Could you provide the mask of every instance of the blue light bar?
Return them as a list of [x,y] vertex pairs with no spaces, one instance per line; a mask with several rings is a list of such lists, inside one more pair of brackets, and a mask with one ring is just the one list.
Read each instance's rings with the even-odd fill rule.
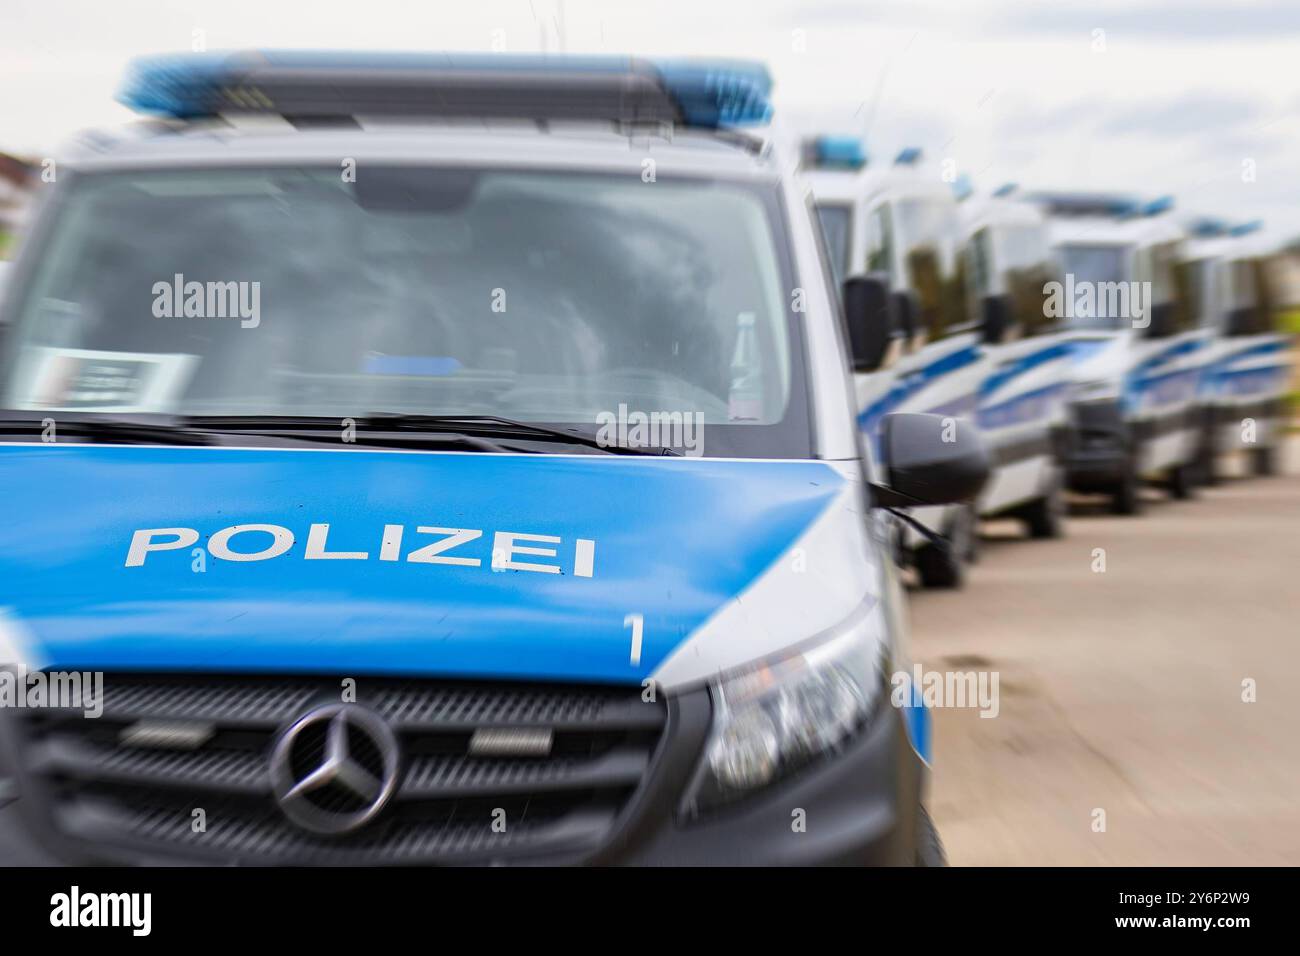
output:
[[854,170],[860,169],[867,165],[868,158],[861,140],[847,136],[833,136],[827,135],[817,137],[811,142],[809,151],[811,164],[821,168],[838,168]]
[[1065,216],[1107,216],[1121,218],[1132,216],[1140,212],[1143,207],[1139,201],[1131,197],[1120,195],[1080,193],[1035,193],[1027,197],[1029,201],[1039,204],[1050,214]]
[[763,64],[748,61],[672,59],[646,60],[621,56],[564,56],[496,54],[282,51],[278,50],[156,56],[133,61],[118,99],[137,111],[189,120],[237,112],[277,113],[289,117],[325,118],[376,115],[585,119],[621,122],[670,122],[708,128],[766,123],[771,117],[771,78]]
[[1148,216],[1152,216],[1164,213],[1174,208],[1174,198],[1171,196],[1162,196],[1145,204],[1141,209],[1142,215]]
[[915,165],[922,157],[922,149],[919,147],[907,147],[899,152],[894,161],[896,165]]
[[1230,227],[1224,220],[1207,217],[1203,217],[1193,221],[1187,227],[1187,232],[1197,238],[1211,238],[1220,237],[1230,234]]
[[648,61],[659,74],[663,85],[680,106],[687,126],[713,127],[763,124],[770,121],[772,114],[770,99],[772,80],[765,66],[758,62],[733,60],[713,61],[695,61],[682,59]]
[[1005,198],[1013,194],[1018,188],[1018,183],[1010,182],[1001,186],[991,194],[997,198]]
[[973,191],[973,186],[969,177],[965,174],[960,174],[951,185],[952,192],[955,199],[959,202],[964,201],[972,195]]
[[1247,235],[1260,230],[1263,228],[1263,223],[1260,219],[1243,223],[1230,228],[1229,235],[1236,237]]

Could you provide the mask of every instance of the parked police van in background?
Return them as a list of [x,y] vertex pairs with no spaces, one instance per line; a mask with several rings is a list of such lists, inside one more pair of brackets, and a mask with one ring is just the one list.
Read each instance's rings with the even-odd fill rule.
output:
[[[978,393],[984,372],[978,330],[967,316],[960,270],[958,213],[951,189],[938,178],[923,174],[919,149],[904,149],[891,164],[871,164],[860,139],[824,135],[805,143],[803,172],[812,189],[834,276],[844,284],[845,303],[867,303],[870,313],[881,314],[876,302],[887,298],[888,334],[873,341],[878,347],[861,350],[854,364],[859,428],[881,455],[882,424],[887,415],[900,411],[933,413],[954,422],[974,423]],[[974,505],[962,504],[914,510],[913,517],[922,527],[906,526],[902,529],[904,561],[915,566],[924,586],[959,587],[977,537]]]
[[[6,291],[0,486],[9,516],[0,532],[0,660],[31,669],[105,671],[101,719],[54,711],[0,714],[4,765],[19,783],[21,822],[3,815],[0,844],[84,862],[329,863],[941,863],[943,854],[922,802],[929,757],[927,714],[913,695],[892,706],[890,676],[910,668],[900,594],[880,511],[971,499],[987,477],[987,459],[974,429],[943,441],[940,417],[898,414],[879,423],[881,466],[859,440],[846,347],[805,190],[763,140],[737,128],[767,120],[770,78],[757,64],[615,58],[259,52],[149,59],[135,69],[123,99],[157,120],[122,136],[93,135],[65,162]],[[602,439],[595,422],[623,411],[702,415],[702,446]],[[204,312],[213,284],[258,282],[258,320]],[[850,327],[881,326],[858,302]]]
[[1188,223],[1183,265],[1192,321],[1209,332],[1206,361],[1198,395],[1203,417],[1201,473],[1207,481],[1215,481],[1219,456],[1237,452],[1246,454],[1248,467],[1259,475],[1273,475],[1285,423],[1285,399],[1289,369],[1286,337],[1277,330],[1275,313],[1278,306],[1269,253],[1259,242],[1258,223],[1233,224],[1202,217]]
[[1013,516],[1022,520],[1033,538],[1059,537],[1063,532],[1065,505],[1062,461],[1068,428],[1068,404],[1074,379],[1070,335],[1060,319],[1047,315],[1046,298],[1050,285],[1063,279],[1048,236],[1045,219],[1037,207],[1012,199],[1016,186],[1007,184],[986,197],[968,193],[961,199],[963,268],[973,318],[979,325],[986,371],[979,390],[977,421],[993,462],[992,477],[976,503],[983,517]]
[[1146,479],[1161,481],[1175,497],[1190,497],[1199,481],[1197,469],[1200,428],[1196,393],[1207,354],[1208,333],[1191,322],[1176,274],[1184,235],[1164,199],[1145,204],[1123,196],[1041,193],[1026,197],[1047,213],[1052,244],[1058,253],[1065,281],[1056,305],[1069,329],[1075,363],[1072,439],[1066,457],[1067,481],[1074,490],[1109,494],[1114,512],[1131,515],[1141,508],[1140,483]]

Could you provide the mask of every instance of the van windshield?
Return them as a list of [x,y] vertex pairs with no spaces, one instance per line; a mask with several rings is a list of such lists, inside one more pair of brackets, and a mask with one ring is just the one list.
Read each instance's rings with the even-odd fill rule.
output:
[[[1078,289],[1090,288],[1094,297],[1105,287],[1118,283],[1127,283],[1133,278],[1130,272],[1131,248],[1125,245],[1093,243],[1063,244],[1060,249],[1062,271],[1068,283],[1067,288]],[[1074,327],[1098,329],[1117,329],[1131,325],[1132,317],[1094,304],[1092,307],[1076,308],[1067,311],[1067,324]]]
[[538,423],[561,423],[591,433],[612,414],[680,413],[711,426],[709,455],[808,456],[810,443],[799,328],[791,312],[793,281],[776,186],[715,180],[529,170],[361,166],[351,176],[337,167],[150,171],[83,174],[65,188],[31,277],[11,307],[2,386],[9,409],[151,412],[189,416],[491,415]]

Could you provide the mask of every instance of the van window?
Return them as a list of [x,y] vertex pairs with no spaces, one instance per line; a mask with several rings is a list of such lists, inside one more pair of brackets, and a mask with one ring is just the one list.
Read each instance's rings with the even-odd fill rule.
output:
[[1254,271],[1251,260],[1235,260],[1228,264],[1228,285],[1227,292],[1229,300],[1228,305],[1230,310],[1253,307],[1257,304],[1257,300]]
[[989,228],[985,227],[977,231],[970,239],[964,251],[967,262],[968,288],[978,315],[979,301],[992,292],[992,267],[991,234]]
[[849,260],[851,245],[851,208],[844,204],[826,204],[818,203],[816,210],[827,255],[829,259],[834,280],[837,287],[842,284],[849,270]]
[[[617,175],[565,171],[373,166],[352,184],[329,167],[113,172],[71,178],[31,281],[17,295],[2,387],[8,408],[143,411],[189,416],[232,415],[356,418],[372,414],[489,415],[570,426],[594,435],[600,420],[619,411],[702,415],[711,454],[807,456],[810,445],[800,335],[788,290],[796,286],[777,186],[697,178],[661,178],[653,190]],[[67,382],[83,372],[85,381],[121,381],[122,388],[74,388]],[[163,376],[162,390],[127,387]]]
[[879,205],[870,211],[867,226],[867,248],[866,271],[871,272],[882,272],[890,275],[891,280],[895,278],[894,274],[892,229],[888,205]]
[[1202,258],[1183,262],[1178,267],[1179,283],[1181,294],[1185,297],[1187,312],[1193,325],[1205,328],[1215,327],[1221,314],[1215,307],[1215,291],[1214,286],[1215,260]]
[[1005,274],[1006,291],[1010,299],[1012,314],[1023,336],[1035,335],[1054,325],[1057,320],[1047,315],[1045,286],[1057,278],[1046,231],[1042,226],[1034,224],[1008,224],[998,227],[994,235],[997,265]]
[[[1126,245],[1099,243],[1068,243],[1060,247],[1060,257],[1063,274],[1067,277],[1072,276],[1076,290],[1088,285],[1096,292],[1116,283],[1128,283],[1133,277],[1130,272],[1129,263],[1132,248]],[[1134,317],[1115,314],[1101,304],[1107,297],[1094,295],[1092,311],[1073,303],[1066,311],[1066,321],[1071,327],[1093,329],[1114,329],[1129,326]]]
[[907,284],[917,298],[920,327],[925,330],[929,341],[941,339],[967,323],[965,291],[955,255],[956,213],[951,204],[939,199],[900,199],[893,204],[897,223],[897,240],[904,254]]
[[1172,307],[1172,319],[1174,332],[1187,331],[1193,326],[1186,297],[1188,292],[1178,278],[1176,269],[1181,249],[1180,243],[1172,241],[1153,245],[1140,251],[1137,257],[1137,277],[1140,282],[1150,282],[1150,305],[1164,305]]

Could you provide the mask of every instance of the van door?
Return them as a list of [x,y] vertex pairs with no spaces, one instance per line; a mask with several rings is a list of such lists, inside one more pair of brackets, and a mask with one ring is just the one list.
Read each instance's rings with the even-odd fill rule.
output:
[[1215,448],[1221,452],[1242,449],[1256,453],[1256,470],[1262,473],[1272,472],[1272,450],[1279,440],[1288,370],[1287,337],[1276,331],[1274,298],[1267,259],[1245,258],[1221,261],[1221,294],[1219,301],[1222,317],[1220,345],[1216,360],[1205,376],[1216,428]]
[[1196,457],[1199,432],[1196,405],[1198,387],[1208,353],[1209,331],[1192,322],[1187,291],[1179,288],[1187,273],[1178,271],[1179,242],[1171,241],[1139,248],[1135,261],[1135,273],[1142,290],[1150,290],[1135,330],[1132,368],[1127,384],[1139,445],[1139,472],[1161,471],[1186,465]]
[[978,302],[988,370],[979,387],[977,419],[993,458],[993,474],[979,501],[980,514],[991,515],[1047,494],[1056,478],[1055,433],[1064,426],[1072,372],[1071,348],[1066,331],[1045,309],[1047,283],[1060,280],[1044,227],[1031,224],[1000,224],[977,231],[968,247],[968,269],[977,270],[985,263],[992,280],[970,284],[973,291],[986,290]]

